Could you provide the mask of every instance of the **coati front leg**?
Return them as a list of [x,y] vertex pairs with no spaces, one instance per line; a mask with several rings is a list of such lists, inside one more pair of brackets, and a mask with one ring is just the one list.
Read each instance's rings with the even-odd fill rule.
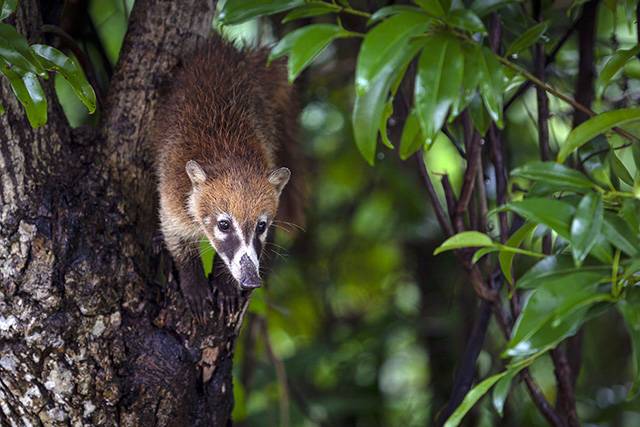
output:
[[210,311],[213,306],[213,295],[208,281],[205,276],[198,250],[190,247],[186,248],[180,245],[171,245],[170,243],[169,247],[177,266],[179,275],[180,287],[184,297],[191,311],[198,321],[205,323]]

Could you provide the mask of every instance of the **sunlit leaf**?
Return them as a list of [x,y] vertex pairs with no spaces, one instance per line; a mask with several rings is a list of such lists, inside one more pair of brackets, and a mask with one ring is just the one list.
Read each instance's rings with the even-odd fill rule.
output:
[[519,177],[535,181],[540,181],[551,185],[554,189],[559,189],[582,192],[593,189],[594,185],[585,175],[575,170],[554,162],[545,162],[536,161],[527,163],[521,167],[517,168],[512,171],[512,176]]
[[508,396],[511,386],[512,382],[514,378],[519,372],[518,370],[510,370],[497,382],[493,390],[492,397],[492,402],[494,407],[499,415],[503,416],[504,405]]
[[460,44],[455,38],[440,34],[429,37],[426,43],[429,48],[424,50],[420,57],[415,85],[415,106],[419,121],[428,145],[432,143],[437,133],[444,124],[448,111],[456,99],[461,96],[460,89],[462,82],[464,61]]
[[17,7],[18,0],[0,0],[0,20],[4,20],[5,19],[14,13]]
[[509,203],[502,209],[512,211],[532,222],[546,225],[563,237],[568,240],[570,239],[570,224],[575,212],[574,206],[562,201],[554,199],[536,198],[530,198],[521,201]]
[[96,104],[96,96],[94,90],[87,80],[82,70],[77,63],[60,51],[50,46],[36,44],[31,46],[33,50],[38,56],[40,61],[47,70],[58,72],[67,80],[78,97],[91,113],[95,112]]
[[13,26],[6,24],[0,23],[0,58],[4,58],[5,61],[13,67],[20,68],[15,72],[29,72],[40,75],[44,75],[45,71],[39,62],[35,54],[30,47],[25,37],[18,33]]
[[498,61],[493,53],[487,47],[482,47],[478,62],[479,66],[478,71],[480,73],[479,88],[485,106],[491,118],[500,129],[503,125],[503,99],[505,84],[505,77],[502,65]]
[[474,264],[478,262],[481,258],[490,253],[496,252],[500,250],[501,249],[497,246],[493,246],[489,247],[485,247],[481,248],[476,251],[475,252],[472,258],[472,264]]
[[29,71],[22,76],[6,65],[5,61],[0,61],[0,73],[4,74],[10,82],[13,91],[25,110],[30,124],[34,129],[43,125],[47,122],[47,103],[45,95],[37,76]]
[[282,22],[285,23],[298,19],[310,17],[319,16],[331,13],[336,13],[340,11],[340,7],[329,3],[321,2],[311,2],[295,9],[290,12],[283,18]]
[[581,265],[584,260],[598,240],[597,239],[601,232],[603,220],[603,206],[602,197],[597,193],[587,193],[581,200],[577,207],[576,212],[571,224],[571,245],[572,253],[577,266]]
[[437,255],[443,252],[457,249],[473,247],[480,247],[493,246],[494,244],[491,238],[485,234],[477,231],[465,231],[457,234],[447,239],[434,251],[434,255]]
[[606,132],[614,127],[638,120],[640,120],[640,108],[625,108],[602,113],[590,118],[572,130],[564,143],[561,147],[556,160],[561,163],[565,161],[568,156],[583,145],[602,133]]
[[402,49],[403,55],[394,57],[395,64],[388,64],[384,68],[384,72],[373,82],[368,91],[361,95],[356,94],[352,115],[353,128],[356,145],[367,162],[372,165],[375,158],[378,131],[384,113],[387,97],[392,86],[397,79],[398,70],[405,70],[406,66],[423,46],[425,40],[410,43],[408,49]]
[[629,172],[626,167],[613,151],[608,154],[609,163],[613,172],[616,177],[632,187],[634,183],[633,178]]
[[225,2],[218,16],[220,22],[225,25],[231,25],[236,24],[264,15],[269,15],[295,8],[304,4],[304,0],[230,0]]
[[450,12],[446,19],[448,24],[454,27],[460,28],[473,34],[478,33],[486,35],[487,31],[481,19],[470,9],[458,9]]
[[381,75],[386,75],[392,70],[397,69],[398,64],[402,62],[409,51],[413,50],[411,39],[427,30],[429,18],[418,12],[403,11],[383,21],[368,32],[363,41],[358,56],[356,70],[356,91],[358,95],[364,95]]
[[596,302],[608,300],[612,296],[607,292],[599,294],[597,288],[602,279],[601,275],[595,272],[581,271],[576,273],[560,276],[548,277],[533,290],[522,307],[522,311],[514,326],[511,337],[504,354],[511,357],[525,357],[553,347],[563,339],[573,334],[582,323],[588,307]]
[[[519,247],[524,240],[529,237],[536,227],[536,224],[532,223],[527,223],[522,226],[509,238],[505,244],[510,247]],[[514,251],[500,251],[499,257],[498,257],[501,270],[502,270],[503,274],[509,283],[513,284],[512,269],[513,260],[516,254]]]
[[628,61],[636,56],[640,51],[640,43],[634,47],[627,49],[619,49],[608,61],[598,76],[596,83],[596,89],[598,98],[600,98],[605,89],[613,78],[625,65]]
[[510,56],[521,52],[536,43],[548,28],[549,24],[548,20],[537,24],[527,30],[521,35],[507,48],[505,56]]
[[289,55],[288,65],[289,75],[289,81],[294,81],[297,76],[336,38],[349,36],[349,33],[336,25],[328,24],[315,24],[303,27],[288,34],[272,49],[269,60],[273,60],[284,55]]
[[629,227],[629,225],[620,217],[607,211],[604,217],[604,221],[602,231],[607,240],[614,246],[628,255],[635,257],[640,253],[640,240],[637,233]]

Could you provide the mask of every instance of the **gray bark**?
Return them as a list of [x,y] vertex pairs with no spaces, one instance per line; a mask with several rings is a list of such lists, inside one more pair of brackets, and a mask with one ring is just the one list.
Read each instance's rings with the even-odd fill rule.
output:
[[[157,229],[156,192],[146,127],[152,121],[160,84],[167,79],[182,54],[209,33],[215,2],[203,0],[137,0],[99,128],[71,130],[48,84],[49,122],[43,129],[30,129],[23,111],[3,79],[0,89],[6,112],[0,119],[0,425],[108,425],[139,426],[228,425],[233,402],[231,370],[234,342],[248,300],[221,278],[214,285],[217,308],[207,325],[196,325],[180,293],[175,272]],[[38,0],[22,0],[15,22],[19,31],[35,43],[41,22]]]

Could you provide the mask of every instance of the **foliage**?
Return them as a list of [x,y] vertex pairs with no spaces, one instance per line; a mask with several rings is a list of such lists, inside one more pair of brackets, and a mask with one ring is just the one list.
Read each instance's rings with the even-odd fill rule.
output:
[[[505,55],[499,55],[488,43],[489,12],[510,16],[520,6],[505,2],[474,2],[467,8],[460,2],[441,0],[414,1],[414,5],[391,5],[369,12],[345,2],[234,2],[228,2],[221,15],[230,23],[285,11],[287,22],[302,18],[323,16],[322,24],[302,25],[282,38],[273,51],[275,57],[288,55],[291,80],[295,78],[332,43],[346,36],[363,38],[357,55],[352,122],[355,143],[365,160],[372,166],[379,152],[378,139],[390,149],[394,148],[387,134],[387,122],[400,96],[409,106],[400,140],[399,155],[405,160],[420,150],[428,151],[442,131],[450,142],[461,133],[462,114],[469,110],[476,131],[484,137],[490,127],[505,128],[505,94],[513,93],[523,80],[530,80],[543,90],[592,116],[571,130],[558,144],[557,162],[530,160],[517,165],[510,176],[517,189],[508,194],[509,202],[491,211],[490,216],[506,215],[526,221],[503,245],[496,234],[467,230],[448,238],[433,254],[456,249],[462,255],[468,247],[474,253],[473,263],[497,264],[505,278],[516,287],[502,298],[512,298],[514,291],[524,296],[524,303],[501,355],[507,359],[507,369],[481,382],[471,391],[445,425],[454,427],[479,398],[500,382],[493,399],[500,415],[511,383],[517,372],[576,333],[587,320],[618,308],[627,322],[635,347],[638,339],[634,310],[637,258],[640,247],[638,220],[640,177],[637,151],[638,137],[624,127],[640,119],[640,108],[615,108],[605,101],[598,104],[600,113],[592,113],[558,89],[536,78],[528,51],[538,44],[546,42],[566,17],[536,22],[519,20],[520,37],[505,37]],[[635,45],[616,50],[597,76],[598,95],[606,99],[606,88],[615,82],[621,71],[634,60],[639,48]],[[346,29],[340,15],[367,18],[360,32]],[[538,261],[527,271],[513,275],[513,263],[518,256]],[[413,96],[399,90],[402,82],[412,79]],[[576,14],[583,2],[576,2],[567,13]],[[616,2],[607,3],[610,15],[617,12]],[[550,253],[542,240],[554,238]],[[565,107],[556,104],[558,113]],[[627,144],[620,144],[620,134]],[[603,140],[610,144],[602,149]]]
[[[96,96],[93,89],[86,79],[83,71],[73,59],[54,47],[40,44],[29,45],[24,36],[18,33],[14,27],[8,24],[0,22],[0,71],[9,81],[13,92],[24,108],[30,124],[34,128],[42,126],[47,123],[47,98],[39,79],[48,79],[48,72],[54,72],[60,75],[69,82],[79,100],[84,104],[89,112],[93,113],[96,108]],[[18,0],[2,0],[0,4],[0,21],[7,19],[14,13],[18,5]],[[4,109],[0,104],[0,113]]]

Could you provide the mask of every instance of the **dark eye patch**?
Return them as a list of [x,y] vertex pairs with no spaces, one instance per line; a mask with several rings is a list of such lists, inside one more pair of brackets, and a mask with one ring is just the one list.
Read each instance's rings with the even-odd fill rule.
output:
[[241,241],[237,233],[228,233],[226,237],[222,240],[218,240],[216,245],[219,252],[227,258],[227,259],[232,260],[235,254],[240,247]]

